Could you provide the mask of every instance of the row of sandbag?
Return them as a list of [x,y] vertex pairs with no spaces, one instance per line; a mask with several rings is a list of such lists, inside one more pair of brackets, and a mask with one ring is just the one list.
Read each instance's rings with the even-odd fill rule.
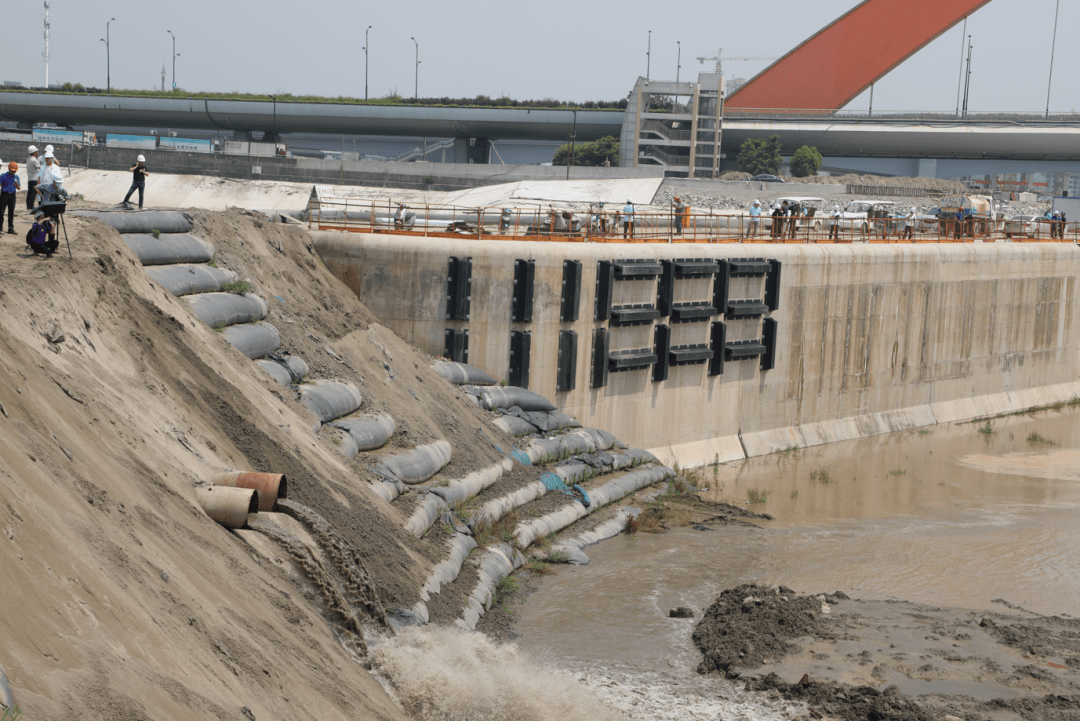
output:
[[424,494],[419,504],[406,523],[405,529],[419,538],[431,527],[440,516],[456,504],[461,503],[477,495],[498,481],[504,473],[511,471],[512,461],[508,458],[504,458],[491,466],[471,473],[460,479],[451,480],[447,484],[422,488]]

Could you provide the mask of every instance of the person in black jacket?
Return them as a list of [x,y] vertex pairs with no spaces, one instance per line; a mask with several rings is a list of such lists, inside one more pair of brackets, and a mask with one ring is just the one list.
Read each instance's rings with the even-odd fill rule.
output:
[[139,195],[139,209],[143,208],[145,184],[145,179],[149,174],[145,167],[145,157],[142,155],[138,155],[136,164],[128,170],[133,173],[133,182],[128,192],[123,201],[123,205],[129,205],[129,199],[137,188]]

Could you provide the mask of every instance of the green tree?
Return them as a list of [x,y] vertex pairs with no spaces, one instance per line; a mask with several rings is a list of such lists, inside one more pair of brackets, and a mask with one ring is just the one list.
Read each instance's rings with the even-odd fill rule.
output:
[[[602,166],[604,161],[609,160],[612,167],[618,166],[619,148],[619,141],[613,136],[606,136],[594,142],[577,143],[573,151],[573,166]],[[570,164],[571,152],[571,144],[565,144],[558,149],[553,157],[552,164],[558,166],[565,166]]]
[[822,163],[822,156],[816,147],[804,145],[797,150],[792,157],[790,162],[791,172],[794,177],[808,177],[816,174]]
[[754,175],[763,174],[778,174],[782,163],[781,156],[781,142],[778,135],[774,135],[767,139],[747,139],[740,147],[738,158],[739,167],[741,171]]

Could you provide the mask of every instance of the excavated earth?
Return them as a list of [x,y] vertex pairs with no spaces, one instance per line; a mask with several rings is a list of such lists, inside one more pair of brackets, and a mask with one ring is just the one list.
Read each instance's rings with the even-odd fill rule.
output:
[[[351,461],[340,452],[340,431],[320,424],[295,396],[195,317],[186,302],[154,283],[117,232],[101,221],[69,214],[66,223],[73,257],[34,258],[24,248],[25,221],[0,241],[0,542],[0,663],[25,719],[85,719],[403,719],[402,713],[319,612],[317,603],[285,564],[259,554],[239,535],[210,520],[196,501],[195,486],[221,470],[280,472],[288,477],[289,497],[325,518],[362,564],[385,608],[411,608],[436,563],[447,557],[447,535],[436,531],[419,538],[403,530],[409,506],[389,504],[367,489],[377,477],[364,453]],[[484,413],[432,369],[432,362],[379,324],[347,288],[328,272],[301,230],[243,210],[192,213],[195,234],[215,244],[217,266],[234,271],[271,305],[267,320],[280,330],[283,351],[307,359],[314,377],[350,382],[364,395],[362,411],[392,413],[398,428],[388,450],[446,440],[454,447],[446,477],[457,478],[496,463],[512,440],[492,427]]]
[[698,673],[714,673],[745,682],[749,691],[774,691],[793,701],[805,703],[814,718],[937,721],[944,719],[1029,721],[1080,719],[1080,619],[1040,616],[999,600],[1010,612],[977,612],[898,601],[854,601],[841,592],[804,596],[785,586],[744,585],[724,591],[707,610],[692,637],[703,656]]

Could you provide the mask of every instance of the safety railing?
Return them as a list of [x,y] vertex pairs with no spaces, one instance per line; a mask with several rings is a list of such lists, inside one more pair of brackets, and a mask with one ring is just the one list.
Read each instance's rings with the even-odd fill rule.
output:
[[690,160],[689,155],[678,155],[667,152],[654,145],[643,144],[639,146],[640,155],[654,158],[669,166],[688,167]]
[[655,133],[668,140],[687,141],[691,140],[691,131],[687,130],[680,130],[669,127],[660,121],[652,120],[643,120],[641,123],[641,131]]
[[1064,224],[1043,219],[992,221],[980,218],[952,219],[875,217],[782,216],[702,213],[647,210],[627,213],[622,209],[595,208],[586,212],[548,207],[488,208],[426,205],[408,206],[389,201],[340,200],[323,202],[309,211],[308,221],[310,229],[472,239],[626,243],[875,243],[1080,242],[1080,223],[1070,221]]

